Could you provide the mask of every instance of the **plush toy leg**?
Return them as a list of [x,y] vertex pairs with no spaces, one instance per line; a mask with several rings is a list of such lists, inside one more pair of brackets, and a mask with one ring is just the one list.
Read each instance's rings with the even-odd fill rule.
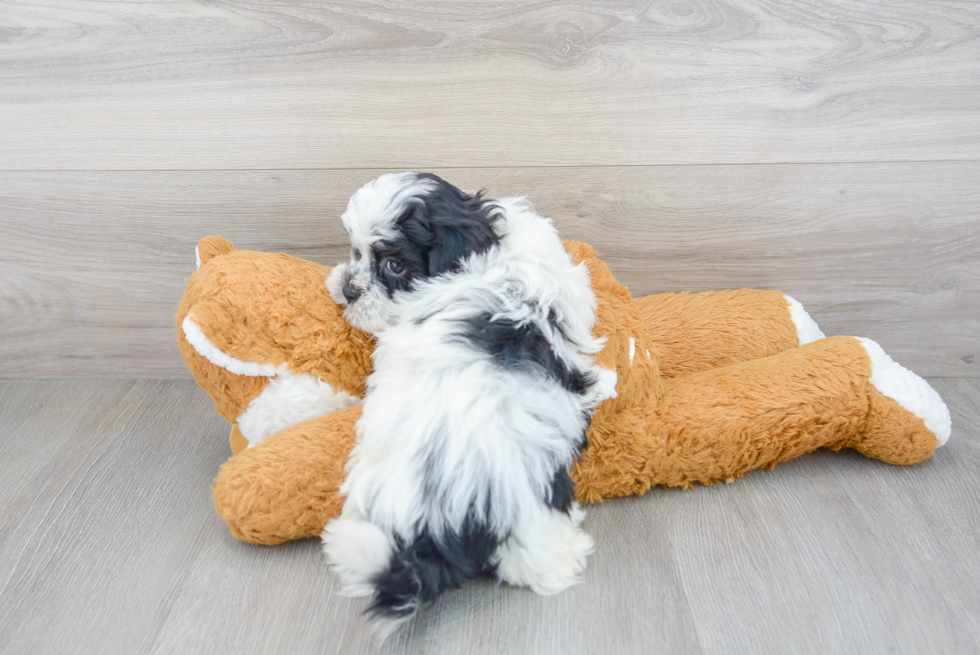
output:
[[[594,501],[606,497],[640,494],[655,485],[679,487],[733,480],[752,470],[768,467],[822,447],[852,447],[865,454],[893,464],[914,464],[928,458],[949,432],[948,414],[932,388],[908,370],[901,373],[872,360],[864,343],[852,337],[833,337],[762,359],[741,363],[667,381],[660,400],[651,399],[646,407],[624,412],[607,421],[603,431],[590,431],[590,447],[573,473],[579,499]],[[879,369],[890,372],[893,384],[876,379]],[[930,402],[917,404],[909,399],[926,398]],[[895,389],[913,389],[913,393],[896,393]]]
[[851,337],[832,337],[765,359],[691,376],[668,384],[659,415],[664,426],[665,439],[655,474],[657,483],[672,486],[731,479],[757,468],[768,467],[824,446],[834,448],[849,447],[892,464],[916,464],[928,458],[949,433],[948,412],[936,393],[919,377],[895,364],[874,343],[875,353],[868,343]]
[[355,439],[354,425],[360,416],[361,408],[358,406],[336,411],[319,418],[297,424],[232,457],[223,464],[211,488],[217,514],[227,522],[232,533],[237,538],[254,543],[272,545],[291,540],[319,536],[328,520],[339,515],[344,503],[338,489],[345,476],[344,466]]
[[693,294],[689,293],[675,293],[657,294],[634,299],[633,303],[645,321],[660,356],[661,375],[668,378],[679,377],[740,362],[767,357],[821,339],[824,335],[799,302],[779,291],[742,289]]

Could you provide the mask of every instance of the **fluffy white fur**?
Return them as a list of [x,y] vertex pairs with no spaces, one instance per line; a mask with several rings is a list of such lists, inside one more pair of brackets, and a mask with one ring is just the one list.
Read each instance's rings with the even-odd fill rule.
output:
[[[596,305],[586,267],[573,265],[550,221],[538,215],[525,200],[514,198],[497,201],[501,218],[495,225],[500,244],[464,260],[458,271],[419,280],[410,291],[351,303],[361,327],[377,327],[374,367],[341,493],[347,497],[342,517],[328,524],[323,534],[324,550],[349,591],[366,594],[388,562],[378,532],[384,535],[389,548],[412,541],[423,531],[436,536],[461,532],[474,517],[490,528],[501,544],[493,558],[499,579],[544,593],[555,593],[577,582],[594,543],[580,528],[584,513],[576,505],[566,514],[545,504],[556,469],[569,468],[578,454],[592,408],[615,393],[616,373],[596,367],[593,356],[603,345],[592,336]],[[585,372],[594,382],[584,394],[573,393],[540,370],[502,367],[465,335],[466,320],[488,314],[495,320],[536,326],[569,368]],[[411,175],[381,177],[354,195],[343,220],[361,259],[368,259],[374,240],[393,237],[391,223],[418,188]],[[362,289],[372,288],[371,269],[353,257],[354,276],[363,275]]]
[[306,374],[282,372],[271,378],[262,393],[253,399],[243,413],[238,416],[237,423],[241,433],[249,442],[250,447],[256,445],[269,436],[298,423],[316,418],[337,410],[352,406],[360,402],[359,398],[341,390],[335,390],[333,386],[317,377]]
[[351,515],[353,511],[345,509],[340,518],[330,521],[322,533],[323,550],[329,555],[331,566],[342,580],[342,595],[354,597],[369,596],[374,590],[370,577],[388,564],[392,551],[388,536],[379,528],[373,524]]
[[547,595],[557,593],[580,581],[581,574],[586,567],[586,557],[594,550],[594,544],[590,536],[581,530],[580,526],[586,515],[576,502],[569,515],[546,509],[535,520],[527,521],[498,549],[497,577],[513,585],[530,587],[536,594]]

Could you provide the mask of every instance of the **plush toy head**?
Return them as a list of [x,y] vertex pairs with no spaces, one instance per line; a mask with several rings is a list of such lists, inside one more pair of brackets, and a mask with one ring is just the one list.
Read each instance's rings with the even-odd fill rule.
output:
[[350,327],[326,290],[325,281],[331,269],[287,255],[236,250],[231,242],[220,237],[207,237],[198,244],[198,267],[175,316],[181,353],[198,383],[212,395],[217,412],[237,427],[232,433],[232,447],[236,452],[294,424],[358,403],[370,366],[370,337]]

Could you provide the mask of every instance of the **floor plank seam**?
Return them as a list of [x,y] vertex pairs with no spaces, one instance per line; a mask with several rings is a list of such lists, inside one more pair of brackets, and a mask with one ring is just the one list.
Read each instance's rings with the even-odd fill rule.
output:
[[145,641],[145,647],[141,650],[142,655],[148,655],[154,652],[170,617],[183,593],[187,588],[188,581],[195,570],[195,566],[204,550],[208,537],[214,532],[209,529],[213,516],[208,516],[202,522],[194,542],[194,556],[186,561],[183,574],[177,583],[172,587],[164,604],[165,609],[157,621],[153,631]]
[[[703,628],[702,624],[698,619],[698,615],[689,598],[687,585],[684,576],[684,568],[678,559],[676,545],[668,528],[662,537],[667,541],[671,555],[671,559],[684,601],[687,613],[694,625],[694,638],[697,644],[700,655],[707,655],[703,642],[701,633]],[[663,508],[660,497],[655,497],[655,504],[662,523],[665,527],[669,524],[669,519]],[[665,489],[655,488],[650,490],[646,493],[663,493]],[[677,490],[665,490],[670,493]]]
[[205,172],[224,173],[247,172],[353,172],[420,170],[506,170],[537,169],[666,168],[701,167],[725,167],[812,166],[912,164],[979,163],[980,158],[926,159],[805,161],[801,160],[745,162],[613,163],[561,164],[512,164],[461,166],[450,164],[428,164],[416,167],[393,167],[389,165],[342,167],[253,167],[231,168],[108,168],[104,169],[50,168],[0,168],[0,173],[131,173],[188,173]]

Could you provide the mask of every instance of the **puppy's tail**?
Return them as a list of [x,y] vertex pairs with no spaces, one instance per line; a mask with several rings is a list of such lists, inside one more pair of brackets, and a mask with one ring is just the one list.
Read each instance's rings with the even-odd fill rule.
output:
[[406,623],[413,619],[424,601],[433,599],[441,591],[437,588],[427,588],[422,563],[406,558],[403,553],[396,551],[392,557],[389,566],[372,581],[376,590],[366,611],[375,630],[382,642]]
[[410,543],[397,543],[386,568],[371,579],[374,593],[367,612],[383,640],[415,616],[423,603],[430,602],[446,590],[458,588],[468,579],[490,574],[494,569],[491,559],[501,541],[481,522],[468,516],[460,533],[449,531],[437,540],[426,531]]

